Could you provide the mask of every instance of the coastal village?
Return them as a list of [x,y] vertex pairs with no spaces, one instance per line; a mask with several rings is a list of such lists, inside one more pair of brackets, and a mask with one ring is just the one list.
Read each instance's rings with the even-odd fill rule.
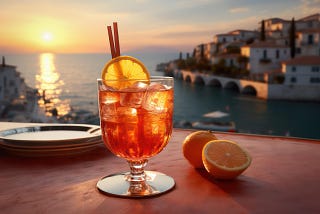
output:
[[234,30],[230,32],[215,35],[212,41],[205,44],[201,44],[194,48],[192,56],[188,54],[184,60],[180,52],[180,59],[165,63],[159,64],[156,70],[164,70],[169,75],[194,83],[217,86],[225,88],[232,88],[237,90],[241,93],[253,94],[259,98],[268,99],[276,99],[306,101],[320,101],[320,14],[316,13],[296,20],[286,20],[279,18],[272,18],[259,21],[259,30]]

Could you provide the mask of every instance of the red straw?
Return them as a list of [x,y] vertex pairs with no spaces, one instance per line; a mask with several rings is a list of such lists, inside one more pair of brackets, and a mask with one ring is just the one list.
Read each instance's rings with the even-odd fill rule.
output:
[[111,26],[107,26],[108,31],[108,35],[109,39],[110,47],[112,58],[114,58],[120,56],[120,51],[119,38],[118,31],[117,22],[115,22],[113,23],[114,33],[114,39],[113,36],[112,30]]
[[115,51],[112,32],[111,26],[107,26],[109,39],[110,47],[112,58],[115,58]]
[[119,56],[120,56],[120,47],[119,40],[118,29],[117,22],[113,22],[114,34],[115,47],[116,57]]

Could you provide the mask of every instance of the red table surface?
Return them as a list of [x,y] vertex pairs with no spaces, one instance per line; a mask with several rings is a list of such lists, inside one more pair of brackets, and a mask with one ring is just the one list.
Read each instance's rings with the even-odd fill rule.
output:
[[116,157],[107,151],[103,144],[93,150],[79,155],[70,156],[33,158],[10,155],[0,148],[0,213],[130,213],[239,213],[320,213],[319,195],[320,191],[320,141],[303,139],[261,136],[229,133],[215,133],[218,138],[236,141],[250,153],[253,159],[251,166],[241,175],[233,181],[219,181],[214,179],[203,170],[195,170],[182,155],[182,143],[185,137],[195,130],[174,129],[172,137],[167,147],[159,155],[150,159],[147,169],[163,172],[174,178],[176,182],[175,189],[158,197],[139,199],[116,198],[102,194],[95,188],[98,180],[106,175],[129,170],[126,161]]

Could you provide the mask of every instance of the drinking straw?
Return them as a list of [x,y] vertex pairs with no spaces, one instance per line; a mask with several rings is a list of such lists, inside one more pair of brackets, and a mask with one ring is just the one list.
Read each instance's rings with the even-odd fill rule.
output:
[[108,32],[109,41],[110,47],[112,58],[115,58],[115,51],[113,38],[111,26],[107,26]]
[[113,22],[114,33],[115,49],[116,57],[119,56],[120,56],[120,47],[119,40],[118,29],[117,22]]
[[114,38],[113,35],[111,26],[107,26],[108,32],[109,41],[110,47],[112,58],[114,58],[120,56],[120,51],[119,38],[118,31],[117,22],[115,22],[113,23],[114,33]]

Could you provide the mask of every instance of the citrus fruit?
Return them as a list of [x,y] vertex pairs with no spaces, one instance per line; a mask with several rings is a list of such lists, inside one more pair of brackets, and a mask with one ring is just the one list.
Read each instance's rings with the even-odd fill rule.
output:
[[183,154],[184,156],[189,162],[192,165],[196,168],[204,168],[202,160],[202,150],[205,144],[210,141],[215,140],[217,139],[215,135],[210,131],[197,131],[188,135],[185,139],[183,143]]
[[232,179],[236,177],[241,174],[244,170],[248,168],[251,163],[251,158],[248,152],[247,152],[236,143],[232,141],[224,140],[214,140],[207,143],[204,147],[202,153],[202,157],[203,163],[207,171],[214,177],[220,179]]
[[135,58],[130,56],[120,56],[115,58],[114,58],[107,63],[106,64],[102,71],[102,79],[104,83],[105,84],[113,88],[118,89],[122,89],[128,87],[132,85],[138,80],[144,80],[148,81],[150,78],[149,72],[142,62]]

